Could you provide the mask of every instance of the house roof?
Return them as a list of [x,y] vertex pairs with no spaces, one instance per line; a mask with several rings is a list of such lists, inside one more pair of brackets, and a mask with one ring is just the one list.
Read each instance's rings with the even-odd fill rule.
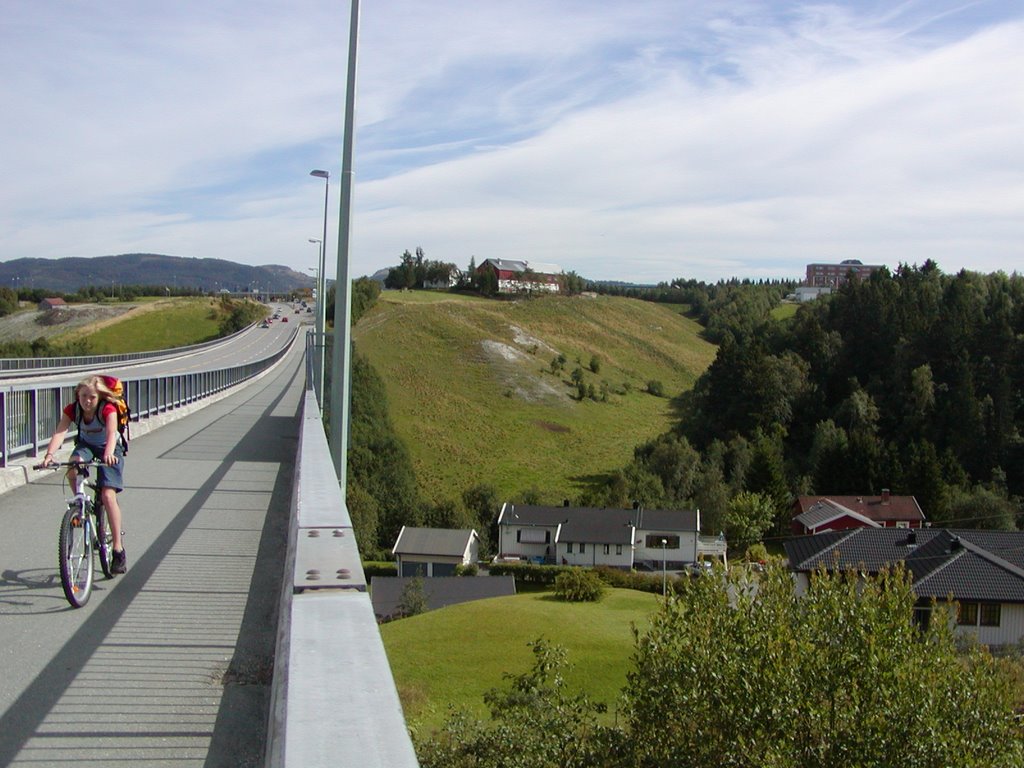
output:
[[880,496],[831,495],[799,496],[795,503],[796,511],[795,516],[807,513],[819,501],[828,501],[879,523],[895,521],[924,521],[925,517],[914,496],[901,496],[884,494]]
[[830,569],[857,568],[874,574],[883,568],[903,563],[911,573],[915,595],[945,599],[1024,603],[1024,532],[934,529],[860,528],[801,537],[785,542],[785,547],[792,571],[810,572],[822,565]]
[[818,501],[813,504],[804,512],[798,515],[793,519],[809,530],[815,530],[836,520],[845,517],[852,518],[869,527],[879,527],[880,523],[832,500],[826,498]]
[[[437,577],[420,579],[428,611],[451,605],[482,599],[512,595],[516,594],[514,576],[466,577]],[[370,586],[371,600],[375,615],[381,618],[387,618],[395,615],[406,585],[417,577],[378,577],[373,578]]]
[[464,555],[472,539],[478,535],[474,529],[446,529],[420,528],[403,526],[393,548],[393,555],[430,555],[454,557],[460,557]]
[[497,269],[505,271],[519,272],[523,272],[528,269],[537,274],[549,274],[556,275],[562,273],[561,267],[555,264],[529,261],[525,260],[516,260],[493,258],[487,258],[480,266],[489,263]]
[[695,532],[699,530],[698,521],[698,513],[694,510],[651,510],[641,507],[636,511],[635,524],[638,529],[649,531],[682,532]]
[[685,510],[609,509],[600,508],[535,506],[505,503],[499,516],[499,525],[556,527],[561,526],[559,541],[594,543],[632,543],[633,529],[671,533],[697,532],[698,515],[695,511]]
[[580,542],[600,544],[615,544],[632,545],[634,528],[633,516],[626,510],[589,509],[579,511],[586,514],[575,514],[570,516],[567,522],[563,524],[558,535],[558,542]]

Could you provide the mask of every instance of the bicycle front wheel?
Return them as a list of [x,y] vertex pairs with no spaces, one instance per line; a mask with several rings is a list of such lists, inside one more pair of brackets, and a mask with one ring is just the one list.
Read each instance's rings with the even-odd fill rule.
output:
[[107,579],[113,578],[111,567],[113,556],[112,534],[109,528],[105,510],[101,503],[94,506],[95,512],[97,539],[97,548],[102,571]]
[[58,546],[59,568],[63,591],[69,603],[76,608],[86,605],[91,593],[94,566],[91,524],[88,516],[79,505],[70,505],[64,515],[60,529]]

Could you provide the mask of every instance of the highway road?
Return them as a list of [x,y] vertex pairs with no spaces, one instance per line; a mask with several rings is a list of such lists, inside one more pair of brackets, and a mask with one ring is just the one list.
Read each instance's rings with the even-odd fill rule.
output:
[[[286,534],[298,432],[297,415],[303,390],[302,345],[298,343],[279,365],[259,380],[191,415],[133,440],[126,463],[126,490],[121,494],[129,572],[110,581],[100,576],[88,605],[72,610],[63,597],[57,573],[57,533],[66,495],[59,474],[0,495],[0,766],[124,765],[129,766],[253,766],[261,764]],[[296,320],[250,332],[255,336],[288,333]]]
[[[169,375],[241,365],[268,357],[281,348],[296,331],[306,331],[314,322],[314,315],[303,310],[296,314],[294,305],[276,303],[273,307],[281,312],[281,319],[270,322],[266,329],[257,325],[245,331],[230,342],[177,357],[140,362],[133,362],[102,368],[104,373],[110,373],[121,378],[138,378]],[[51,381],[64,381],[77,378],[84,373],[75,373],[35,373],[4,378],[3,385],[36,384]]]

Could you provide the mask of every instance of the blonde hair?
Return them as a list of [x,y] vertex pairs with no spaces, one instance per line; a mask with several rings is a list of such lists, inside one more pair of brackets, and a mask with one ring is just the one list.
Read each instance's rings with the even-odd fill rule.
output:
[[94,374],[83,378],[75,387],[74,392],[74,396],[77,401],[80,389],[84,387],[90,388],[96,391],[101,398],[114,402],[118,399],[112,390],[106,384],[102,376]]

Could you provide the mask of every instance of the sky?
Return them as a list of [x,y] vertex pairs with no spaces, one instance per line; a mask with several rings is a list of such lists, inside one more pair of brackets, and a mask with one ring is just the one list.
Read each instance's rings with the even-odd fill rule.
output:
[[[801,279],[808,263],[855,259],[892,268],[933,259],[943,271],[1017,272],[1024,262],[1024,4],[1018,0],[866,0],[809,3],[732,0],[361,0],[348,273],[353,278],[399,263],[402,252],[422,247],[427,258],[466,267],[490,257],[552,263],[588,279],[653,283],[684,279]],[[336,275],[350,7],[342,0],[2,0],[0,19],[0,261],[145,252],[288,266],[307,273],[317,262],[327,192],[327,275]],[[308,173],[327,169],[327,182]]]

